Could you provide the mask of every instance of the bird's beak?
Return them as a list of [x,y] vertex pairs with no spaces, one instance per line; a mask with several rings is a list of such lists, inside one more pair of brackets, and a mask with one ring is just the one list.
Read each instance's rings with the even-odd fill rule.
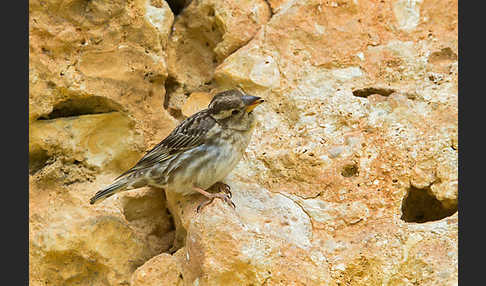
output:
[[242,98],[242,99],[246,106],[246,112],[251,112],[255,107],[264,102],[264,100],[259,97],[255,96],[248,95],[244,95]]

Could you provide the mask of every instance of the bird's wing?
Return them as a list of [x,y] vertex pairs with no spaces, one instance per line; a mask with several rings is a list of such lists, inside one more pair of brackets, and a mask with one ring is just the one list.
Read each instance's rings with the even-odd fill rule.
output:
[[198,146],[204,142],[205,137],[208,132],[216,123],[216,121],[212,117],[208,115],[207,110],[203,110],[189,117],[180,123],[167,137],[145,154],[143,158],[138,161],[135,166],[120,175],[117,179],[133,172],[153,166],[154,164],[162,162],[184,151]]

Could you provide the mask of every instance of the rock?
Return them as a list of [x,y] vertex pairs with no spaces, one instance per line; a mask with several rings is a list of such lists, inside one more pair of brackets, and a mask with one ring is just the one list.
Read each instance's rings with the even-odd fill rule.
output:
[[204,0],[202,1],[192,1],[182,12],[175,21],[168,46],[169,58],[168,65],[170,77],[174,80],[170,87],[166,106],[170,109],[179,110],[184,103],[188,94],[194,91],[209,91],[210,85],[215,68],[229,55],[245,44],[255,35],[262,25],[266,23],[270,17],[270,9],[265,1],[261,0],[229,1]]
[[413,30],[419,24],[420,18],[420,8],[423,1],[419,0],[417,1],[394,1],[393,6],[393,11],[395,16],[397,20],[399,29],[407,31]]
[[170,214],[167,209],[167,204],[164,191],[160,189],[152,188],[143,188],[136,191],[120,194],[121,200],[120,204],[122,209],[123,216],[129,224],[131,228],[135,230],[146,242],[151,252],[156,254],[168,251],[172,247],[175,233],[173,221]]
[[[442,6],[452,6],[451,14],[438,15],[423,9],[421,13],[432,17],[408,30],[410,34],[398,40],[393,32],[374,22],[380,17],[382,22],[394,24],[392,5],[378,12],[379,4],[349,1],[326,5],[310,1],[292,2],[274,16],[248,44],[228,57],[215,71],[215,81],[222,87],[239,86],[254,95],[263,97],[266,101],[256,112],[261,119],[247,152],[247,158],[233,173],[241,174],[271,191],[286,195],[298,204],[310,216],[313,228],[312,243],[318,245],[317,250],[329,264],[331,281],[353,285],[397,284],[452,284],[458,277],[454,269],[445,275],[438,263],[455,269],[457,228],[453,214],[457,212],[457,152],[454,144],[457,133],[457,73],[443,73],[440,85],[429,80],[426,70],[439,70],[434,66],[444,63],[449,70],[454,70],[455,31],[446,20],[455,15],[453,2],[443,1]],[[436,221],[448,223],[447,239],[439,239],[430,228],[419,234],[434,247],[435,263],[418,257],[402,260],[403,249],[400,245],[407,240],[408,224],[421,223],[429,225]],[[428,57],[425,51],[441,45],[449,47],[439,56],[445,60],[439,62],[437,53],[427,65]],[[449,30],[434,41],[422,41],[427,26],[437,38],[440,31]],[[371,246],[370,237],[375,237],[379,250]],[[393,237],[393,232],[404,233],[400,241]],[[259,72],[264,65],[279,67]],[[361,34],[360,25],[365,25],[368,34]],[[391,269],[392,261],[403,266]],[[365,11],[376,18],[364,17]]]
[[[52,112],[55,106],[73,98],[99,97],[108,102],[118,105],[117,111],[127,111],[134,120],[136,128],[147,138],[166,135],[167,130],[174,126],[175,122],[162,107],[165,93],[164,86],[167,74],[166,46],[173,19],[173,15],[165,1],[138,0],[130,4],[125,1],[113,3],[105,1],[97,2],[70,1],[61,3],[57,1],[29,1],[29,44],[30,48],[29,67],[29,118],[31,122]],[[144,144],[157,143],[150,140]]]
[[[457,245],[450,241],[457,233],[457,229],[454,225],[457,221],[457,215],[444,221],[424,224],[419,227],[400,225],[393,229],[385,230],[380,226],[374,229],[374,233],[350,235],[355,239],[341,237],[335,238],[340,248],[334,250],[341,253],[340,259],[336,261],[334,271],[337,283],[352,285],[378,285],[382,284],[393,285],[410,285],[414,284],[429,285],[436,283],[443,285],[454,285],[457,281],[457,257],[453,257],[457,250]],[[368,246],[360,252],[356,252],[347,248],[360,238],[365,240]],[[442,236],[447,233],[447,237]]]
[[[63,164],[77,164],[89,169],[119,170],[129,168],[139,159],[142,142],[142,138],[132,130],[134,122],[119,112],[108,112],[110,113],[94,114],[59,118],[48,120],[36,121],[31,124],[29,131],[29,149],[31,169],[32,174],[49,164],[48,160],[64,160]],[[124,134],[124,138],[120,138],[117,134]]]
[[203,109],[207,108],[212,98],[212,95],[208,93],[200,92],[193,92],[188,98],[184,104],[181,109],[182,114],[186,117],[189,117],[195,113]]
[[273,13],[274,14],[278,13],[280,10],[288,8],[288,6],[292,4],[292,1],[290,0],[268,0],[267,3],[269,3]]
[[[172,246],[174,233],[173,224],[166,211],[165,196],[139,193],[137,198],[130,199],[128,195],[120,207],[119,200],[107,200],[103,206],[90,206],[88,200],[95,192],[108,184],[119,174],[132,166],[147,148],[159,142],[177,123],[163,108],[167,71],[166,46],[173,19],[169,6],[163,1],[138,1],[120,1],[33,1],[29,2],[29,188],[29,232],[30,281],[37,285],[128,285],[133,272],[147,260]],[[124,211],[133,214],[132,207],[140,204],[144,209],[140,215],[125,217]]]
[[161,284],[168,285],[180,286],[184,285],[184,279],[181,268],[180,263],[178,263],[179,257],[184,253],[180,251],[173,256],[165,253],[161,254],[152,258],[134,272],[131,282],[131,286],[156,286]]
[[58,285],[76,283],[84,285],[127,285],[133,271],[152,255],[146,245],[126,223],[120,217],[94,212],[71,203],[62,204],[59,197],[55,200],[49,199],[51,204],[56,206],[55,210],[50,208],[43,213],[39,212],[40,205],[30,206],[32,215],[29,222],[30,228],[29,252],[31,258],[29,271],[31,281],[39,284]]
[[31,175],[29,194],[29,219],[30,235],[29,239],[30,271],[31,281],[42,284],[60,285],[73,283],[99,285],[128,285],[133,272],[146,261],[157,254],[167,251],[172,245],[174,237],[173,223],[166,210],[165,196],[160,190],[146,189],[122,194],[118,197],[105,200],[103,205],[90,205],[88,199],[97,190],[109,183],[113,177],[98,175],[94,182],[66,184],[39,182]]
[[[181,219],[181,224],[187,231],[185,246],[176,253],[183,252],[181,266],[185,285],[232,285],[274,283],[294,284],[301,283],[308,285],[326,285],[330,279],[327,264],[324,257],[313,255],[311,220],[301,207],[282,194],[273,194],[255,184],[237,182],[240,180],[230,180],[236,210],[217,200],[198,215],[194,215],[197,205],[203,200],[199,196],[182,197],[168,196],[169,205],[178,210],[175,219]],[[182,210],[176,207],[182,205]]]

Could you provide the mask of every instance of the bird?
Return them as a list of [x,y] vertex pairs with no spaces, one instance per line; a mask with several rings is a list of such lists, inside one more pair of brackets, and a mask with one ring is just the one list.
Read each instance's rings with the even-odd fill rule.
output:
[[[253,112],[254,108],[265,101],[261,97],[250,95],[239,89],[230,89],[215,94],[207,107],[182,121],[169,135],[149,151],[132,167],[117,177],[112,184],[97,192],[90,199],[90,204],[95,204],[117,193],[146,186],[151,186],[165,189],[166,192],[173,192],[184,195],[201,194],[207,198],[195,209],[198,213],[216,198],[220,199],[235,209],[235,206],[231,199],[232,195],[229,186],[222,181],[236,166],[242,157],[249,143],[256,124],[256,118]],[[216,189],[217,192],[208,192]]]

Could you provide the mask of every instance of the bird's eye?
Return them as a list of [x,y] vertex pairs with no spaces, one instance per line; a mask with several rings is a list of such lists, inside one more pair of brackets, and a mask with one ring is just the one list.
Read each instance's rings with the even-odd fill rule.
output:
[[236,110],[236,109],[232,111],[233,116],[234,115],[237,115],[239,112],[239,110]]

